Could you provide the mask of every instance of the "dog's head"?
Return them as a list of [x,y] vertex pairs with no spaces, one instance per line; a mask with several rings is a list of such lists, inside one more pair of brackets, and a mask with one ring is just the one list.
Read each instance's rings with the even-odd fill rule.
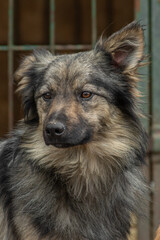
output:
[[44,140],[47,145],[53,145],[57,147],[66,147],[84,144],[88,142],[93,141],[107,132],[109,132],[119,124],[123,125],[125,120],[127,124],[132,121],[136,121],[135,105],[136,87],[136,81],[135,72],[143,57],[143,31],[141,27],[138,23],[134,22],[129,25],[105,40],[100,39],[93,50],[74,54],[62,55],[56,56],[45,50],[36,51],[31,55],[26,57],[15,74],[15,80],[18,84],[18,90],[22,95],[24,107],[24,119],[27,125],[36,122],[43,132]]

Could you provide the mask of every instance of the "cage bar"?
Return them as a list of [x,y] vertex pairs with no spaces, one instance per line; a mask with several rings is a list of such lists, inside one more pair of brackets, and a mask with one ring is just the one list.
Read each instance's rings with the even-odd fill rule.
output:
[[[70,44],[66,45],[56,44],[58,45],[54,45],[54,50],[80,50],[89,49],[93,46],[90,44]],[[41,48],[50,49],[51,47],[51,45],[13,45],[12,48],[12,50],[17,51],[29,51],[34,49]],[[0,51],[7,51],[9,50],[9,46],[5,45],[1,45],[0,47]]]
[[55,49],[55,0],[50,0],[50,24],[49,22],[50,26],[49,39],[49,45],[50,45],[49,47],[51,52],[54,53]]
[[96,0],[90,0],[92,1],[91,4],[92,18],[92,47],[94,47],[96,42],[97,36],[97,24],[96,11],[97,13],[96,9],[97,11],[96,4]]
[[[139,88],[141,92],[143,91],[142,101],[143,103],[143,107],[142,109],[145,114],[147,117],[142,120],[143,124],[146,129],[148,133],[149,137],[151,137],[151,123],[152,119],[147,116],[151,116],[151,96],[152,74],[152,66],[151,64],[147,64],[146,66],[141,69],[140,68],[140,73],[143,78],[141,82],[139,84]],[[150,59],[148,59],[150,62],[151,58],[151,50],[152,52],[151,39],[152,38],[151,31],[152,28],[151,23],[151,1],[149,0],[148,1],[144,0],[135,0],[135,13],[136,19],[141,21],[141,22],[145,27],[144,35],[145,41],[145,54],[146,56],[150,55]],[[153,193],[151,190],[148,194],[148,198],[149,200],[146,204],[145,212],[146,218],[144,219],[138,219],[138,240],[152,240],[153,238],[153,221],[152,223],[153,215]],[[148,167],[146,173],[146,175],[148,183],[152,184],[153,182],[153,176],[152,171],[153,167],[152,158],[152,151],[150,148],[150,151],[147,157],[147,163]]]
[[13,43],[14,21],[14,0],[9,0],[8,18],[8,22],[9,26],[8,27],[8,127],[10,131],[13,127],[13,109],[14,105],[13,98],[13,82],[12,78],[13,74]]
[[160,153],[160,86],[160,82],[159,78],[160,74],[160,69],[159,65],[160,59],[159,55],[160,53],[160,32],[159,28],[160,18],[159,11],[160,13],[160,1],[151,1],[152,4],[151,9],[152,15],[151,13],[152,30],[151,28],[152,44],[152,71],[152,89],[151,87],[152,94],[151,92],[152,102],[152,133],[153,147],[153,151],[157,153]]

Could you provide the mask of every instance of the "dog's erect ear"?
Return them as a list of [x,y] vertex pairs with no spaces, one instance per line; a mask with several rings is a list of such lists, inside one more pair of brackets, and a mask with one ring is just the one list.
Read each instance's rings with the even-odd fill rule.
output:
[[43,76],[44,70],[53,59],[53,55],[49,52],[45,50],[37,50],[39,51],[34,51],[34,53],[24,58],[18,69],[15,73],[14,76],[14,80],[18,87],[17,86],[17,91],[22,97],[24,108],[24,119],[26,123],[30,123],[34,120],[38,121],[38,117],[34,93],[35,93],[35,89],[38,83],[42,78]]
[[134,21],[119,31],[110,36],[108,39],[104,40],[101,38],[96,45],[96,50],[101,50],[105,51],[110,54],[111,54],[112,60],[114,65],[127,71],[137,68],[140,62],[143,58],[144,41],[143,38],[143,30],[141,26],[138,22]]

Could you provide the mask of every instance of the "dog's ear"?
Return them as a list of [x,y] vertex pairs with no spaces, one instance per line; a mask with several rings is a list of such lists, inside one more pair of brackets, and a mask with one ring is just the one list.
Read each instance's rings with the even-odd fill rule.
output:
[[32,68],[33,68],[34,64],[37,61],[33,53],[32,55],[28,56],[25,57],[21,63],[14,75],[14,81],[17,85],[17,91],[22,97],[23,104],[24,108],[24,119],[26,123],[29,123],[34,120],[38,120],[38,116],[35,102],[34,97],[34,84],[29,73],[30,73]]
[[30,55],[24,58],[22,62],[17,70],[14,75],[14,80],[17,85],[17,91],[22,97],[22,99],[24,107],[24,119],[26,123],[30,123],[33,121],[38,121],[38,116],[35,99],[35,90],[37,85],[41,80],[43,76],[44,70],[53,59],[53,55],[49,52],[45,50],[37,50],[39,51],[35,51]]
[[125,71],[129,71],[134,69],[138,67],[139,63],[142,61],[143,57],[144,42],[143,37],[143,31],[142,27],[138,22],[134,21],[119,31],[110,36],[108,39],[104,40],[101,38],[96,45],[96,50],[101,50],[106,52],[109,53],[112,59],[113,64],[118,68],[120,68],[124,70]]

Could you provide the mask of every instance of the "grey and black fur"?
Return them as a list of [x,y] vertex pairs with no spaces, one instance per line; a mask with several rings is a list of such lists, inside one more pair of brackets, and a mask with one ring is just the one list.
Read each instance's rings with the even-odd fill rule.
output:
[[100,39],[93,50],[75,54],[54,56],[46,50],[36,51],[31,55],[26,57],[15,74],[15,80],[18,85],[18,91],[21,95],[24,107],[24,118],[17,126],[8,139],[0,143],[0,240],[122,240],[126,240],[129,233],[131,222],[131,213],[138,214],[140,208],[139,203],[144,201],[144,195],[146,191],[145,182],[141,170],[143,165],[147,147],[147,137],[140,121],[141,114],[138,107],[138,102],[139,93],[136,87],[138,79],[136,71],[143,59],[143,31],[139,23],[133,22],[106,40]]

